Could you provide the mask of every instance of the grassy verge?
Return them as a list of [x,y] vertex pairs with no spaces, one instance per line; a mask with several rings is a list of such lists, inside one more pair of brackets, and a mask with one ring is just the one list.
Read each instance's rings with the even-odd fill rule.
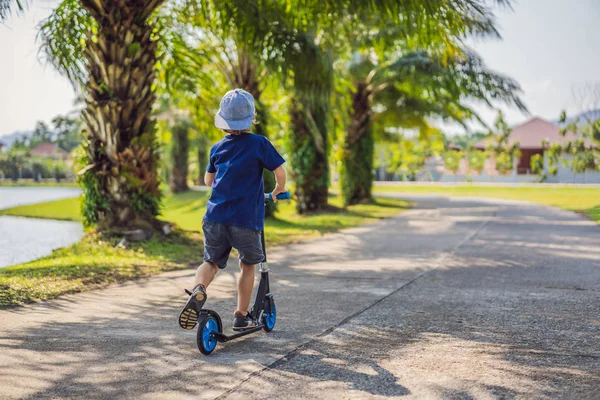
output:
[[5,179],[0,181],[0,187],[78,187],[75,181],[65,181],[57,182],[54,180],[48,180],[40,182],[36,182],[32,180],[21,180],[14,182],[11,180]]
[[75,198],[71,198],[58,200],[35,204],[14,207],[8,209],[0,210],[0,215],[7,215],[61,220],[80,221],[79,209],[80,210],[79,198]]
[[600,222],[600,188],[570,187],[534,186],[516,186],[512,187],[498,186],[484,186],[464,184],[460,185],[427,185],[409,184],[407,185],[375,185],[374,189],[375,193],[398,193],[439,194],[461,196],[487,197],[516,200],[524,200],[557,207],[564,209],[583,213],[593,220]]
[[[147,276],[161,272],[185,268],[202,260],[202,249],[201,223],[205,210],[207,194],[203,192],[189,192],[166,197],[162,219],[178,224],[179,230],[166,238],[154,238],[147,242],[130,244],[127,249],[116,247],[119,239],[109,240],[103,239],[94,234],[88,234],[82,241],[69,247],[57,250],[47,257],[28,263],[0,269],[0,307],[4,307],[53,298],[63,294],[83,291],[113,283]],[[269,246],[300,241],[397,214],[408,207],[407,202],[394,199],[378,199],[375,204],[353,206],[346,209],[339,208],[342,199],[334,195],[329,202],[334,206],[330,212],[300,217],[294,211],[294,204],[281,201],[277,217],[266,220],[266,237]],[[69,220],[79,220],[79,198],[73,198],[4,210],[3,214],[52,218],[60,217]]]

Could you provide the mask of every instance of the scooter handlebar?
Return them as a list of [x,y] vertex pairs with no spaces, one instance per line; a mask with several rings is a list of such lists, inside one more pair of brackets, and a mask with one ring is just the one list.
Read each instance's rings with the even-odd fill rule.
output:
[[[291,199],[291,194],[288,190],[287,192],[281,193],[280,193],[276,196],[277,200],[287,200]],[[272,193],[266,193],[264,194],[265,200],[272,200]]]

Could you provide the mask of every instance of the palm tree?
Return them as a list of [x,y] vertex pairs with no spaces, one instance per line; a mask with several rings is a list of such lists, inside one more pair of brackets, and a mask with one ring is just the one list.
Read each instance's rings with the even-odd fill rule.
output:
[[[425,25],[402,26],[376,16],[367,16],[360,18],[358,33],[346,50],[347,58],[345,74],[351,85],[351,104],[343,148],[342,173],[342,194],[346,205],[370,201],[373,176],[374,128],[375,119],[383,120],[395,127],[419,127],[429,131],[425,118],[432,116],[461,121],[478,116],[461,102],[464,97],[473,97],[485,101],[491,106],[491,98],[524,107],[515,94],[521,90],[516,82],[485,69],[481,60],[473,53],[465,49],[462,42],[466,36],[491,37],[500,38],[495,28],[494,15],[485,5],[486,1],[462,2],[457,0],[455,9],[447,9],[443,16],[436,19],[438,29]],[[372,111],[375,104],[379,112]]]
[[[326,209],[329,183],[329,154],[330,102],[334,86],[333,66],[345,43],[352,45],[361,35],[361,29],[368,31],[381,25],[364,25],[365,15],[378,15],[378,20],[387,19],[389,23],[383,34],[403,38],[420,35],[425,42],[444,43],[448,48],[457,47],[458,38],[468,33],[495,32],[492,14],[485,4],[490,3],[509,5],[509,1],[463,0],[452,0],[448,1],[432,0],[416,2],[407,0],[369,2],[357,1],[340,1],[334,2],[313,0],[308,1],[299,20],[284,49],[282,70],[288,68],[292,73],[292,101],[290,113],[291,130],[289,141],[294,145],[291,154],[296,186],[297,211],[301,213]],[[355,119],[349,125],[347,149],[355,155],[353,163],[357,166],[351,173],[360,179],[364,178],[370,184],[358,189],[358,196],[352,195],[354,202],[370,198],[373,143],[371,138],[369,121],[371,94],[369,85],[357,84],[353,106]],[[386,44],[395,45],[386,37]],[[373,90],[383,90],[384,86]]]
[[444,59],[423,51],[417,51],[398,55],[390,62],[377,62],[365,56],[355,55],[349,69],[354,79],[353,99],[344,147],[342,190],[346,205],[371,201],[373,147],[374,141],[373,127],[377,119],[384,119],[388,126],[401,127],[427,127],[426,119],[434,117],[453,120],[462,124],[468,119],[475,118],[482,122],[478,115],[463,102],[468,99],[478,99],[493,107],[492,101],[499,101],[514,105],[525,112],[526,108],[518,96],[521,90],[515,81],[487,69],[482,61],[475,53],[463,50],[462,54]]
[[153,86],[158,58],[157,22],[154,14],[163,0],[141,0],[134,2],[115,2],[111,0],[65,0],[40,27],[39,37],[48,60],[82,89],[85,105],[82,115],[86,125],[84,146],[85,152],[84,167],[78,176],[84,187],[83,215],[87,224],[96,224],[101,231],[121,231],[137,228],[153,231],[161,227],[157,219],[161,196],[157,171],[158,155],[152,113],[155,97]]

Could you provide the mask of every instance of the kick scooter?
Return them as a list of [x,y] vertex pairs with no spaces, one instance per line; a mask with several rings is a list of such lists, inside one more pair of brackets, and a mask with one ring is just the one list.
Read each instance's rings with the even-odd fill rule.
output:
[[[257,326],[246,329],[238,333],[228,336],[223,333],[223,326],[221,318],[216,311],[205,309],[199,310],[198,320],[197,345],[201,353],[205,355],[211,354],[214,350],[218,342],[227,342],[247,335],[263,329],[267,332],[272,331],[275,325],[276,319],[276,308],[274,299],[270,289],[267,258],[264,231],[261,231],[261,240],[264,257],[264,261],[260,265],[260,281],[254,304],[250,312],[251,317],[257,322]],[[277,195],[277,200],[287,200],[291,198],[290,193],[286,192]],[[272,199],[271,193],[265,193],[265,203]],[[192,294],[187,289],[186,291],[190,295]]]

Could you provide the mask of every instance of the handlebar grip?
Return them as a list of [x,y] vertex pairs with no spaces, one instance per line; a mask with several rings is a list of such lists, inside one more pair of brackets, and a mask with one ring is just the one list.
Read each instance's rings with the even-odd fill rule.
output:
[[[278,200],[287,200],[291,199],[291,194],[288,190],[288,192],[280,193],[276,196]],[[272,200],[272,193],[265,193],[265,199],[268,200]]]
[[276,196],[278,200],[287,200],[291,199],[291,194],[288,190],[287,192],[281,193]]

